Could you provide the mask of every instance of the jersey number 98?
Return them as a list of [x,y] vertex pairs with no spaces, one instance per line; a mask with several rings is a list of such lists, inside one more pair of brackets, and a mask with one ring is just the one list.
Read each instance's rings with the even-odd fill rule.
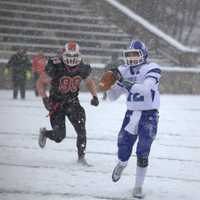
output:
[[60,92],[64,94],[70,92],[76,92],[79,88],[81,80],[81,78],[82,77],[78,76],[73,77],[65,76],[60,79],[59,88]]

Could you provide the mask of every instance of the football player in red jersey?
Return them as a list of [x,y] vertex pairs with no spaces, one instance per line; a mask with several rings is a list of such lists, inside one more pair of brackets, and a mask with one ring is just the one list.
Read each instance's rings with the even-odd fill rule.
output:
[[[45,70],[46,75],[42,78],[38,80],[37,84],[37,88],[40,95],[47,110],[49,110],[50,122],[53,130],[46,130],[46,128],[41,128],[38,142],[40,147],[43,148],[45,147],[47,138],[59,143],[65,138],[66,134],[65,117],[67,116],[69,120],[73,126],[77,134],[77,141],[76,143],[78,151],[78,161],[81,163],[87,164],[85,159],[86,141],[86,129],[85,124],[86,120],[85,111],[83,107],[80,104],[78,96],[79,94],[79,89],[81,81],[84,81],[85,84],[92,96],[90,104],[97,107],[99,103],[97,95],[95,82],[91,79],[90,75],[92,70],[90,65],[83,62],[79,49],[79,45],[73,41],[68,42],[66,45],[61,57],[53,57],[49,59],[47,64]],[[50,87],[49,96],[47,96],[45,88],[45,84],[50,83]]]

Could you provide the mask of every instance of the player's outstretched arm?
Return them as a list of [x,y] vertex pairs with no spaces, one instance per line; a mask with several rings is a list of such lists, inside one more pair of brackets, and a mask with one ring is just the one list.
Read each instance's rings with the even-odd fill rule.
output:
[[43,98],[43,97],[47,97],[46,88],[46,86],[50,84],[50,79],[46,73],[42,73],[39,78],[37,82],[36,83],[36,88],[38,92],[39,95]]
[[45,73],[41,73],[43,74],[40,74],[40,76],[36,84],[36,88],[38,92],[38,93],[42,98],[43,103],[45,107],[47,110],[51,110],[51,107],[49,103],[49,98],[46,92],[46,88],[50,83],[50,79]]
[[95,80],[90,79],[92,78],[86,78],[88,79],[84,79],[86,80],[84,81],[87,88],[91,94],[93,98],[91,100],[91,105],[96,106],[98,106],[99,102],[97,95],[96,85],[94,81]]

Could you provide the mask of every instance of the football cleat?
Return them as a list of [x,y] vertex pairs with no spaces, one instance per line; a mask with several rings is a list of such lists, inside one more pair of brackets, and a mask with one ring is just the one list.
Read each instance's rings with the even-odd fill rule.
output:
[[122,165],[119,163],[118,163],[114,169],[112,174],[112,178],[113,182],[117,182],[120,178],[124,169],[126,166]]
[[45,147],[47,138],[45,134],[46,130],[46,128],[42,128],[41,127],[40,132],[38,140],[38,143],[40,147],[40,148],[44,148]]
[[134,198],[143,199],[145,195],[144,194],[142,190],[142,187],[135,187],[133,190],[133,196]]

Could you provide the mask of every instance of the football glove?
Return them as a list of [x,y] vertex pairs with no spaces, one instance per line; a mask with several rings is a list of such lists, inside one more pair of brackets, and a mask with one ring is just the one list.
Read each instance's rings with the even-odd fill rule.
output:
[[93,95],[93,98],[92,98],[90,103],[92,104],[90,105],[97,106],[99,105],[99,102],[98,97],[94,96]]
[[129,91],[130,91],[130,90],[134,84],[135,83],[128,80],[124,79],[123,79],[120,81],[119,82],[121,86]]
[[120,72],[117,68],[113,68],[109,71],[112,71],[113,75],[115,79],[115,80],[122,81],[123,78]]

